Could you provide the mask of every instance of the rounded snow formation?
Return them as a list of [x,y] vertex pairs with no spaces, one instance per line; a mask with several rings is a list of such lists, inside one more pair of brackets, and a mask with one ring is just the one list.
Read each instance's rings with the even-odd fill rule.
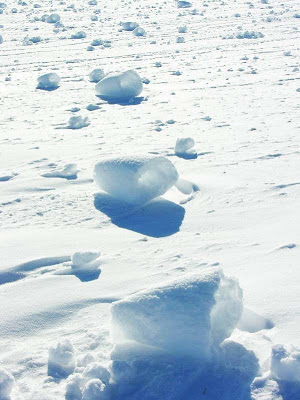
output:
[[140,25],[135,22],[122,22],[121,25],[123,30],[126,31],[132,31],[138,27]]
[[68,122],[68,126],[66,126],[70,129],[74,129],[74,130],[83,128],[89,126],[89,121],[88,117],[76,116],[74,116],[70,118]]
[[193,148],[195,144],[194,139],[193,139],[189,137],[187,138],[178,138],[176,142],[175,149],[174,148],[175,154],[179,157],[188,159],[191,158],[197,158],[197,154],[195,150]]
[[102,80],[105,76],[103,69],[95,69],[89,74],[89,78],[90,82],[97,83]]
[[99,82],[96,86],[96,94],[102,98],[108,100],[114,101],[115,100],[124,101],[129,100],[137,96],[142,92],[143,88],[143,83],[141,78],[135,70],[129,70],[123,73],[112,75],[107,76]]
[[104,160],[96,164],[94,171],[94,179],[100,189],[108,193],[112,196],[120,200],[130,204],[144,204],[153,199],[166,193],[178,180],[178,173],[171,161],[163,157],[136,157],[132,158],[113,158]]
[[154,288],[145,290],[114,303],[112,307],[112,335],[114,343],[122,347],[123,342],[133,341],[139,344],[157,348],[178,356],[187,356],[209,361],[214,351],[234,330],[242,314],[243,307],[242,300],[242,290],[234,279],[225,277],[221,269],[207,268],[194,275],[189,275]]
[[137,27],[133,30],[133,34],[136,36],[144,36],[146,35],[146,31],[142,28],[141,27]]
[[46,18],[45,22],[50,23],[56,23],[60,21],[60,16],[57,14],[55,13],[50,15]]
[[13,375],[9,372],[2,368],[0,368],[0,399],[2,400],[6,400],[10,399],[10,394],[13,388],[15,381]]
[[43,75],[38,78],[38,84],[37,89],[45,90],[49,91],[57,89],[59,86],[60,81],[60,77],[55,73],[50,73]]
[[72,269],[75,270],[93,270],[98,269],[99,265],[100,266],[101,262],[100,258],[101,254],[100,252],[96,252],[88,251],[86,252],[77,252],[72,255],[72,260],[71,258],[72,265]]
[[75,350],[71,342],[67,339],[63,340],[65,341],[60,342],[54,347],[49,347],[48,366],[48,375],[53,377],[64,378],[70,375],[74,370],[76,363]]
[[82,400],[109,400],[110,398],[110,394],[106,389],[106,385],[98,379],[93,379],[88,382],[87,383],[84,388],[82,394]]
[[283,345],[279,344],[272,347],[272,352],[270,368],[271,370],[271,375],[276,379],[281,381],[292,382],[300,382],[300,348],[292,345]]

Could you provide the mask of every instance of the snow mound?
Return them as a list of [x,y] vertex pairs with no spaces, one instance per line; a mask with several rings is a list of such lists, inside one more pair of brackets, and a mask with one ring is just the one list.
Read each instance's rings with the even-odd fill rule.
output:
[[66,164],[62,170],[57,170],[42,174],[43,177],[52,178],[63,178],[68,180],[77,179],[77,175],[79,171],[77,167],[77,164],[71,163],[70,164]]
[[46,18],[45,22],[50,23],[56,23],[60,21],[60,16],[57,14],[55,13],[50,15]]
[[75,252],[72,256],[71,260],[72,264],[72,269],[76,270],[80,269],[85,270],[93,270],[98,269],[99,265],[100,266],[101,262],[100,258],[101,254],[100,252],[96,252],[89,251],[85,252]]
[[9,400],[10,398],[10,394],[13,388],[15,380],[14,379],[13,375],[4,369],[2,368],[0,368],[0,400]]
[[151,289],[145,290],[114,303],[112,307],[112,337],[115,344],[131,341],[154,348],[158,348],[179,356],[188,356],[204,360],[210,360],[215,346],[219,346],[222,341],[230,335],[236,326],[242,314],[242,292],[237,282],[230,278],[225,277],[221,269],[208,268],[195,275],[188,275],[184,277]]
[[273,346],[270,365],[271,375],[276,379],[281,381],[292,382],[300,382],[300,348],[292,345],[283,345],[280,344]]
[[48,91],[57,89],[59,86],[60,81],[60,77],[55,73],[50,73],[43,75],[38,78],[38,84],[37,89],[48,90]]
[[68,128],[71,129],[80,129],[89,126],[89,121],[88,117],[77,116],[73,116],[69,119],[68,124]]
[[105,76],[103,69],[95,69],[89,74],[89,78],[90,82],[97,83],[102,80]]
[[255,39],[262,38],[265,36],[260,32],[248,31],[244,31],[246,32],[243,32],[236,34],[236,38],[239,39]]
[[101,189],[116,198],[130,204],[143,204],[165,193],[178,181],[178,173],[174,165],[167,159],[163,157],[135,157],[133,158],[112,158],[106,159],[96,164],[94,171],[94,180]]
[[122,30],[127,31],[132,31],[138,27],[139,25],[135,22],[122,22],[121,24]]
[[195,150],[193,148],[195,144],[194,140],[192,138],[188,137],[189,138],[178,138],[176,142],[175,149],[175,154],[180,157],[189,159],[190,158],[197,158],[197,154]]
[[96,94],[108,100],[122,100],[124,101],[129,100],[137,96],[142,92],[143,88],[143,83],[141,78],[135,70],[129,70],[125,72],[120,74],[112,75],[107,76],[99,82],[96,86]]
[[49,347],[48,366],[48,375],[53,377],[64,378],[70,375],[74,370],[76,363],[75,350],[71,342],[67,339],[61,342],[60,342],[54,347]]
[[98,362],[93,362],[89,364],[88,364],[84,371],[83,376],[86,380],[94,379],[98,379],[102,381],[103,383],[107,385],[109,383],[110,379],[110,372]]
[[77,32],[71,35],[71,39],[82,39],[86,38],[87,35],[86,34],[84,31],[80,31],[78,32]]

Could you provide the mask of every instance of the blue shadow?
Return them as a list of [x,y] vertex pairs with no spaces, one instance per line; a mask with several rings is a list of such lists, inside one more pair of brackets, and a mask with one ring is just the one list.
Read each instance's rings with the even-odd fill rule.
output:
[[106,193],[96,193],[94,199],[94,205],[97,210],[105,214],[110,218],[112,223],[121,228],[133,231],[156,238],[170,236],[178,232],[184,218],[185,213],[185,209],[181,206],[162,198],[158,198],[140,207],[130,205],[115,198]]

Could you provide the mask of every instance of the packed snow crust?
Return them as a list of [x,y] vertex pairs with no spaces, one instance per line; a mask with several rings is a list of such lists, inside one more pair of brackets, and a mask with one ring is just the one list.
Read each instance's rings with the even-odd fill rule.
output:
[[105,159],[96,164],[94,171],[94,177],[95,181],[100,188],[114,197],[131,204],[143,204],[167,192],[178,180],[178,173],[171,161],[164,157],[125,157],[121,158],[111,158]]

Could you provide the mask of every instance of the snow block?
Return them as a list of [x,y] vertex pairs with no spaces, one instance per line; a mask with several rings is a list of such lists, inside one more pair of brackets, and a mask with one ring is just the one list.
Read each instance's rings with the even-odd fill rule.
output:
[[99,82],[96,86],[96,94],[101,97],[107,100],[119,100],[124,101],[129,100],[137,96],[142,92],[143,88],[143,83],[141,78],[135,70],[129,70],[125,72],[120,74],[110,75],[107,76]]
[[43,75],[38,78],[38,84],[37,89],[46,90],[50,91],[53,90],[57,89],[59,86],[60,81],[60,77],[55,73],[49,73],[44,75]]
[[76,116],[74,116],[69,119],[67,127],[70,129],[81,129],[90,125],[90,123],[88,117]]
[[67,339],[62,342],[59,342],[56,347],[49,347],[48,366],[48,375],[55,377],[64,378],[70,375],[74,370],[76,363],[75,350],[71,342]]
[[92,379],[86,384],[82,393],[82,400],[109,400],[110,398],[110,394],[106,387],[106,385],[98,379]]
[[174,165],[167,158],[161,157],[136,157],[132,158],[114,158],[106,159],[96,164],[94,171],[94,180],[101,189],[116,198],[130,204],[143,204],[157,197],[162,195],[174,185],[178,179],[178,173]]
[[186,138],[178,138],[176,142],[175,149],[175,154],[179,157],[187,159],[196,158],[197,158],[197,154],[195,150],[193,148],[195,144],[194,140],[192,138],[188,137]]
[[10,398],[10,394],[13,388],[15,381],[13,375],[9,372],[2,368],[0,368],[0,399],[3,400],[9,400]]
[[180,279],[175,280],[152,289],[145,290],[114,303],[112,307],[112,337],[115,344],[121,344],[127,341],[133,341],[145,346],[156,347],[178,356],[188,356],[204,360],[210,360],[214,347],[219,346],[225,338],[229,337],[236,326],[242,314],[242,292],[238,284],[234,279],[226,278],[220,269],[208,268],[196,275],[188,275]]
[[300,382],[300,348],[292,345],[283,345],[280,344],[273,346],[270,365],[271,375],[276,379],[281,381],[292,382]]

